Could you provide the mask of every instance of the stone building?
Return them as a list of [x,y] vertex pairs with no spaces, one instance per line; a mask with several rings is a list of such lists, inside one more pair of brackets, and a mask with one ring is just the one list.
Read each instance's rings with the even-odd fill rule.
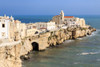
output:
[[27,37],[32,36],[38,35],[40,31],[34,28],[32,29],[27,29],[26,33],[28,33],[26,35]]
[[48,31],[52,31],[56,29],[56,25],[55,22],[48,22],[47,25],[47,29]]
[[62,22],[61,21],[60,15],[57,15],[53,17],[52,20],[54,22],[58,25]]
[[27,27],[26,31],[26,35],[27,37],[32,36],[38,35],[40,31],[37,29],[35,24],[33,23],[28,23],[30,24],[26,24],[26,29]]
[[20,38],[25,38],[26,36],[26,24],[25,23],[21,23],[21,21],[17,20],[13,20],[15,19],[11,16],[12,17],[9,17],[5,15],[6,16],[0,16],[0,39],[7,39],[9,41],[16,41],[22,39]]
[[47,29],[47,23],[45,22],[39,22],[35,23],[38,30]]
[[26,24],[27,29],[36,28],[36,24],[34,23],[30,23]]
[[9,30],[10,24],[10,20],[4,19],[0,19],[0,38],[9,38],[9,34],[11,33],[9,33],[10,29]]
[[62,10],[60,14],[61,15],[57,15],[52,18],[52,22],[53,20],[56,24],[60,25],[59,24],[67,23],[68,22],[75,21],[75,17],[73,16],[64,16],[64,12]]
[[82,27],[86,27],[85,19],[83,18],[76,18],[76,24],[80,25]]
[[0,39],[8,39],[9,41],[13,41],[14,39],[14,18],[12,17],[13,16],[9,17],[5,15],[6,16],[0,16]]
[[37,29],[43,31],[41,30],[45,31],[49,31],[54,30],[56,29],[56,25],[55,22],[50,22],[52,21],[48,22],[37,22],[36,25]]
[[26,28],[27,30],[26,25],[25,23],[21,23],[21,21],[17,20],[14,21],[15,26],[14,29],[15,35],[14,35],[16,40],[22,39],[26,37]]
[[85,20],[81,18],[77,18],[73,16],[64,16],[64,12],[62,10],[60,14],[61,15],[57,15],[52,18],[52,21],[56,23],[57,25],[58,26],[62,24],[71,25],[78,25],[82,27],[85,27]]
[[21,39],[20,35],[21,37],[20,33],[21,34],[20,26],[21,22],[22,21],[16,20],[14,22],[14,31],[15,35],[14,33],[15,39],[16,40],[17,40]]
[[20,26],[20,36],[22,39],[26,37],[26,24],[25,23],[21,23]]

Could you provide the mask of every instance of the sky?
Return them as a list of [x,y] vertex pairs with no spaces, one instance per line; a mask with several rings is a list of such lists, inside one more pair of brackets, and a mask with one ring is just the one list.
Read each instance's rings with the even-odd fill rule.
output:
[[62,9],[66,15],[100,15],[100,0],[0,0],[0,15],[5,15],[3,14],[12,15],[55,15],[59,14],[59,13]]

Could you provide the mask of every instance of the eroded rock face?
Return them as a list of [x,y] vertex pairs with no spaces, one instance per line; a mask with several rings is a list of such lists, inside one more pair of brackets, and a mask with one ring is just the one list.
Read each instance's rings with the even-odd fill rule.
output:
[[24,59],[28,60],[26,59],[28,59],[30,58],[26,55],[32,50],[32,46],[30,41],[29,40],[25,40],[23,43],[21,42],[14,45],[15,44],[11,44],[10,46],[10,44],[7,46],[0,46],[0,67],[22,67],[22,63],[21,58],[23,55]]
[[38,43],[39,47],[39,50],[43,50],[47,48],[47,47],[59,45],[65,41],[66,40],[75,39],[89,35],[92,35],[90,34],[94,31],[96,31],[96,29],[91,27],[86,28],[76,27],[78,26],[74,27],[69,27],[66,29],[61,29],[56,31],[45,33],[38,36],[40,37],[31,37],[27,39],[24,40],[26,41],[22,41],[25,43],[22,44],[20,54],[22,58],[26,60],[30,58],[28,55],[29,52],[32,51],[32,50],[34,46],[32,46],[32,42],[34,42]]
[[21,66],[20,54],[21,44],[16,44],[18,45],[6,46],[0,47],[0,67],[21,67],[22,65]]
[[28,40],[24,40],[26,41],[23,41],[20,52],[21,57],[22,56],[27,54],[33,49],[30,41]]
[[55,46],[55,45],[63,43],[65,40],[74,39],[81,38],[79,37],[84,37],[88,35],[89,35],[93,34],[91,33],[97,30],[96,29],[92,27],[85,28],[77,27],[69,27],[66,29],[62,29],[58,31],[52,32],[48,39],[48,43],[51,47],[51,45]]
[[[80,38],[78,37],[83,37],[88,35],[92,35],[90,34],[94,31],[96,31],[96,29],[91,27],[87,28],[74,27],[70,27],[66,29],[62,29],[57,31],[47,33],[43,35],[39,35],[41,36],[37,38],[36,39],[39,44],[39,50],[42,50],[42,48],[44,49],[45,47],[45,49],[50,46],[54,46],[58,45],[62,43],[66,40]],[[31,51],[32,51],[33,47],[31,44],[32,39],[31,37],[31,42],[29,39],[25,39],[25,40],[21,42],[24,42],[16,45],[8,46],[6,46],[0,47],[0,67],[22,67],[20,57],[21,57],[25,60],[29,59],[30,58],[27,54]],[[35,39],[34,37],[33,40]]]
[[66,29],[62,29],[57,31],[47,33],[43,35],[38,36],[40,37],[35,38],[31,38],[31,41],[29,39],[29,38],[26,39],[22,41],[22,43],[15,45],[10,46],[6,46],[0,47],[0,67],[22,67],[21,61],[20,57],[21,57],[25,60],[30,59],[30,57],[28,55],[29,52],[32,51],[33,47],[31,43],[33,42],[31,42],[32,40],[36,39],[39,44],[39,50],[42,50],[42,48],[45,49],[50,46],[54,46],[58,45],[62,43],[66,40],[80,38],[78,37],[83,37],[89,35],[91,35],[92,32],[96,31],[96,29],[91,27],[87,28],[74,27],[70,27]]

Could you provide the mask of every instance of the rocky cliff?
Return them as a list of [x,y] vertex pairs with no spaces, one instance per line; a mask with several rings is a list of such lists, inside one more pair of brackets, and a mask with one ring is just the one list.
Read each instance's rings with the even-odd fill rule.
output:
[[88,28],[83,28],[75,26],[76,27],[69,27],[66,29],[61,29],[58,31],[51,32],[51,34],[48,38],[48,43],[50,46],[54,46],[62,43],[66,40],[72,39],[76,39],[82,37],[84,37],[88,35],[91,35],[92,32],[96,31],[96,29],[92,27],[89,26]]
[[50,32],[45,33],[40,35],[41,36],[35,37],[31,37],[23,39],[21,42],[17,42],[16,44],[16,42],[7,44],[8,45],[4,44],[0,44],[0,67],[22,67],[21,61],[20,57],[21,57],[27,60],[29,58],[27,54],[31,51],[33,50],[34,46],[34,44],[32,47],[32,43],[35,42],[37,42],[39,46],[39,50],[43,49],[43,50],[47,48],[47,47],[54,46],[58,45],[62,43],[66,40],[80,38],[78,37],[83,37],[89,35],[91,35],[92,32],[96,31],[96,29],[91,27],[85,28],[83,28],[75,26],[76,27],[69,27],[66,29],[61,29],[56,31]]
[[[16,43],[12,45],[12,43],[8,43],[11,45],[0,44],[0,67],[21,67],[20,53],[21,45],[20,43]],[[2,45],[4,46],[1,46]]]
[[25,40],[23,44],[23,41],[20,42],[20,41],[13,42],[5,43],[0,44],[0,67],[22,67],[22,62],[20,58],[21,56],[25,56],[32,50],[32,46],[29,41],[30,40]]

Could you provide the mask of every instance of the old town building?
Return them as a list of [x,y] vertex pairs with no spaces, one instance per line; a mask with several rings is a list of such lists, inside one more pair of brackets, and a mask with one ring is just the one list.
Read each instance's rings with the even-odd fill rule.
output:
[[78,25],[82,27],[85,27],[85,20],[82,18],[77,18],[73,16],[64,16],[64,12],[62,10],[60,14],[61,15],[57,15],[52,18],[52,21],[56,23],[58,26],[62,24],[71,25]]
[[50,22],[52,21],[48,22],[37,22],[36,25],[37,29],[40,30],[47,31],[51,31],[56,29],[56,25],[55,22]]
[[12,41],[14,38],[14,18],[12,17],[13,16],[9,17],[5,15],[6,16],[0,16],[0,39],[9,39],[7,40]]
[[31,36],[35,36],[39,34],[40,31],[37,29],[35,24],[33,23],[28,23],[30,24],[26,24],[26,29],[27,27],[26,31],[26,35],[27,37]]

